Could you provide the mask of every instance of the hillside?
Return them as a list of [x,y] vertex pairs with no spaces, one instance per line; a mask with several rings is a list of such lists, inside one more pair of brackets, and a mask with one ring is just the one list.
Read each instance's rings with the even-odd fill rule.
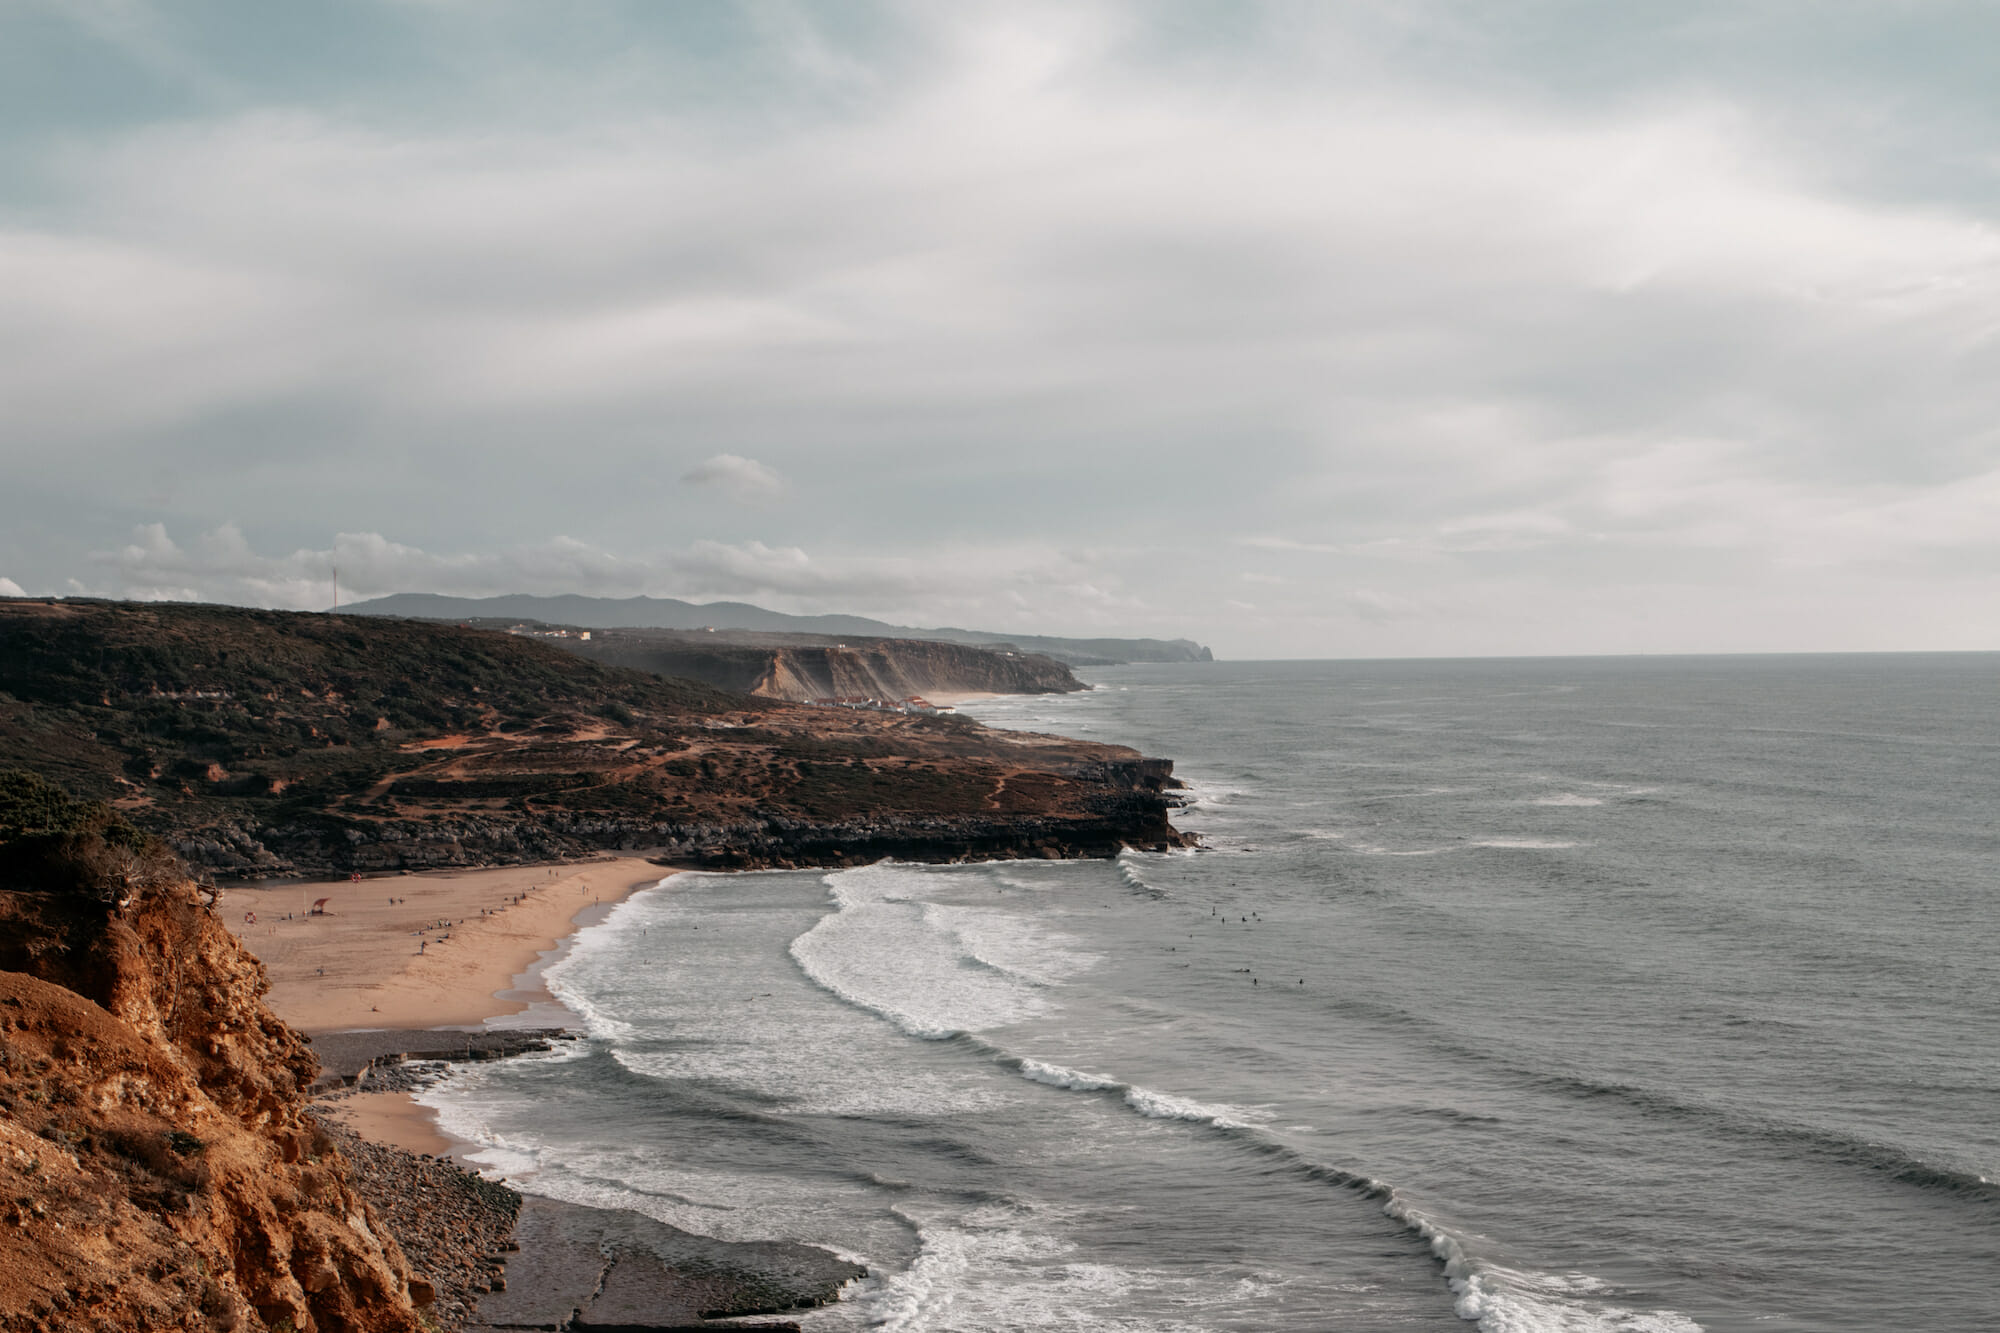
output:
[[1021,694],[1067,693],[1086,689],[1064,664],[1046,656],[936,641],[897,639],[839,639],[816,635],[615,629],[596,631],[588,641],[572,637],[553,641],[562,647],[597,661],[673,677],[690,678],[728,690],[800,702],[841,698],[901,699],[970,693]]
[[486,598],[464,598],[406,592],[342,607],[343,613],[457,621],[494,620],[512,622],[533,621],[598,629],[738,630],[879,638],[914,639],[1000,647],[1045,655],[1072,666],[1141,662],[1212,661],[1210,650],[1190,640],[1083,638],[1013,634],[955,628],[911,628],[857,616],[837,615],[796,616],[737,602],[692,603],[673,598],[506,595]]
[[0,599],[0,766],[26,767],[114,806],[213,873],[259,875],[538,861],[612,848],[658,848],[692,863],[718,865],[838,864],[890,855],[938,860],[972,856],[1110,855],[1121,847],[1179,845],[1167,818],[1171,765],[1119,747],[985,730],[963,720],[773,703],[584,659],[538,640],[430,622],[196,606]]

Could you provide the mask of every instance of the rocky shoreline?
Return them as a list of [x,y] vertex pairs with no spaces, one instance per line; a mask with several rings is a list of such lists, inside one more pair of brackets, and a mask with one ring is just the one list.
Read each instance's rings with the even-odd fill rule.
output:
[[1079,815],[993,814],[881,815],[815,820],[779,815],[723,822],[604,817],[553,812],[529,815],[455,814],[418,819],[341,820],[319,817],[282,822],[228,821],[169,837],[172,846],[190,865],[222,878],[331,878],[356,872],[373,873],[558,862],[614,851],[642,851],[678,865],[711,869],[774,869],[860,865],[887,857],[912,861],[1102,858],[1128,848],[1158,851],[1193,845],[1190,836],[1173,828],[1167,815],[1181,803],[1170,761],[1148,759],[1104,766],[1095,777],[1106,789]]
[[[449,1160],[369,1142],[321,1116],[320,1123],[346,1156],[353,1184],[391,1232],[411,1266],[411,1298],[435,1328],[472,1333],[526,1330],[656,1333],[701,1328],[708,1319],[776,1314],[827,1304],[866,1270],[819,1248],[787,1242],[724,1242],[680,1230],[628,1210],[596,1209],[522,1194]],[[515,1032],[410,1031],[327,1034],[313,1042],[324,1053],[319,1106],[366,1091],[413,1090],[436,1081],[449,1061],[506,1058],[577,1037],[562,1029]],[[730,1324],[732,1328],[798,1331],[797,1322]]]

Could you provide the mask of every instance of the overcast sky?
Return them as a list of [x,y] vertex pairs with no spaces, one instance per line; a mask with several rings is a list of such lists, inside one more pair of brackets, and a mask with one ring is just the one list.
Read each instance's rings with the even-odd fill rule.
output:
[[1891,0],[1190,3],[586,4],[373,0],[320,4],[0,0],[0,592],[186,597],[312,609],[389,591],[646,593],[1005,630],[1198,637],[1225,657],[2000,648],[2000,4]]

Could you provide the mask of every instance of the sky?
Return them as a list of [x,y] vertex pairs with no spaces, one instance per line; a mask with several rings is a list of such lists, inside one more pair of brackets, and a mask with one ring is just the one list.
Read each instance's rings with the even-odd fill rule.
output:
[[2000,6],[1944,0],[1463,0],[850,3],[364,0],[276,5],[205,0],[0,0],[0,593],[185,598],[310,609],[396,592],[651,594],[1027,633],[1195,637],[1225,658],[2000,649]]

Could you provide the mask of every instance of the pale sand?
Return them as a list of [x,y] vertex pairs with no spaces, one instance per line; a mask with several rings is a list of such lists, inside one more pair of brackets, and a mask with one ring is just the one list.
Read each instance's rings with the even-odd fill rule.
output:
[[966,691],[962,692],[926,692],[921,696],[929,703],[939,706],[955,706],[971,701],[999,697],[998,692],[984,691]]
[[319,1104],[316,1113],[373,1142],[399,1148],[412,1153],[442,1156],[457,1152],[476,1151],[478,1146],[442,1136],[430,1109],[415,1102],[410,1092],[396,1091],[356,1093],[333,1102]]
[[[268,969],[273,984],[267,1000],[281,1019],[307,1033],[363,1028],[477,1027],[490,1018],[520,1012],[546,993],[496,998],[576,928],[576,918],[595,905],[615,903],[673,873],[637,857],[609,857],[595,862],[372,877],[360,881],[226,888],[219,907],[224,919]],[[310,916],[311,901],[328,898],[326,915]]]

